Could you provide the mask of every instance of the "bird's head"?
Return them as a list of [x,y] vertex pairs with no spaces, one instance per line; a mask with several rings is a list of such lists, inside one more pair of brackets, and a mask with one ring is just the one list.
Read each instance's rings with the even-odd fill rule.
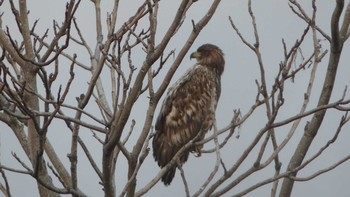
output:
[[194,58],[196,59],[198,63],[204,66],[206,66],[217,71],[218,74],[221,75],[224,69],[225,62],[224,57],[224,55],[221,49],[218,47],[212,44],[204,44],[198,48],[196,52],[193,52],[190,56],[191,59]]

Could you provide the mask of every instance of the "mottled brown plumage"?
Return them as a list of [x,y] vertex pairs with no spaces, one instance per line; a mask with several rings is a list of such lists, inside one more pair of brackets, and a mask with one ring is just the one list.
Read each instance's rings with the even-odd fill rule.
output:
[[[155,125],[156,132],[153,141],[153,155],[159,166],[163,167],[168,164],[177,152],[180,149],[187,143],[198,135],[197,141],[204,139],[206,132],[211,129],[215,115],[215,111],[221,91],[221,84],[220,80],[223,72],[225,63],[222,51],[217,46],[210,44],[204,44],[195,52],[189,57],[197,59],[197,63],[193,66],[170,88],[164,101]],[[190,152],[196,152],[199,156],[201,153],[202,145],[198,146],[193,146],[189,149],[183,152],[179,160],[181,165],[186,162]],[[170,184],[175,174],[176,166],[172,166],[164,175],[161,179],[166,186]]]

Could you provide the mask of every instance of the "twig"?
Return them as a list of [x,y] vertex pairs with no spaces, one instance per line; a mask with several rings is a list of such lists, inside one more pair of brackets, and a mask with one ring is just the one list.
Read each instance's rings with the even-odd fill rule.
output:
[[24,170],[20,170],[5,166],[1,165],[0,167],[1,169],[16,173],[23,174],[31,175],[34,173],[30,170],[31,171]]
[[193,196],[197,197],[198,196],[199,196],[210,183],[211,182],[218,171],[219,167],[222,162],[223,165],[223,162],[221,156],[220,149],[220,145],[218,141],[218,131],[216,123],[216,119],[214,117],[214,123],[213,127],[214,133],[215,153],[216,153],[216,162],[214,168],[207,179],[206,180],[202,185],[200,188]]
[[294,180],[295,181],[308,181],[317,177],[321,175],[334,169],[342,164],[347,161],[350,160],[350,155],[347,156],[330,166],[326,168],[319,170],[313,174],[310,175],[305,177],[298,177],[290,176],[287,178],[290,178]]
[[181,175],[185,190],[186,196],[186,197],[190,197],[190,193],[187,181],[185,175],[184,171],[181,165],[179,159],[177,162],[177,168],[178,168],[180,172],[180,176]]
[[4,193],[5,197],[11,197],[10,187],[8,181],[7,177],[1,166],[0,167],[0,172],[5,183],[5,187],[3,187],[3,186],[0,182],[0,190]]
[[102,182],[102,173],[100,169],[98,167],[95,161],[87,147],[81,138],[78,135],[78,142],[81,147],[82,148],[90,163],[93,168],[98,176],[99,176],[99,177]]
[[[307,24],[311,23],[311,20],[306,13],[302,7],[297,1],[298,0],[289,0],[289,1],[292,5],[290,5],[289,6],[293,12],[294,13],[300,18],[306,22]],[[330,42],[331,42],[331,38],[321,29],[316,25],[315,26],[316,30],[325,38]],[[296,11],[293,6],[292,6],[293,4],[296,7],[298,8],[299,12]]]
[[104,141],[98,137],[96,133],[91,129],[89,130],[92,132],[93,136],[100,144],[104,144]]
[[73,18],[73,22],[74,26],[76,29],[79,37],[81,41],[81,45],[83,45],[86,49],[90,56],[91,58],[93,55],[92,50],[88,45],[82,34],[82,33],[77,23],[75,18]]
[[58,173],[56,172],[53,166],[51,166],[48,162],[47,165],[51,171],[63,186],[64,187],[66,188],[67,187],[65,183]]
[[17,153],[12,152],[12,155],[22,166],[24,168],[28,171],[26,172],[30,172],[31,174],[32,170],[19,158],[16,154]]

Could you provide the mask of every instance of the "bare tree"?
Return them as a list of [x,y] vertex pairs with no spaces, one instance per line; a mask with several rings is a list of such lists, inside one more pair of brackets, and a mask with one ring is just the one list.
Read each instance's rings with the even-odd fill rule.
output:
[[[82,1],[78,0],[70,0],[66,5],[63,21],[54,20],[52,27],[41,33],[37,26],[41,20],[32,21],[26,0],[19,0],[17,5],[13,0],[0,2],[2,7],[7,3],[16,24],[16,29],[6,27],[1,20],[0,41],[2,52],[0,60],[0,120],[8,126],[5,132],[12,131],[31,163],[13,153],[13,158],[23,167],[19,169],[0,163],[2,178],[0,189],[5,196],[11,196],[12,184],[7,177],[7,171],[31,176],[36,182],[41,196],[60,196],[60,194],[69,194],[73,196],[90,196],[79,187],[78,160],[85,156],[99,180],[105,196],[142,196],[152,189],[171,166],[175,165],[182,152],[193,145],[193,140],[186,144],[165,167],[154,173],[152,178],[143,185],[137,184],[145,159],[151,159],[149,143],[153,136],[153,120],[157,106],[179,66],[198,36],[212,18],[221,2],[220,0],[210,1],[198,22],[192,19],[187,15],[190,9],[199,4],[204,5],[201,1],[185,0],[179,1],[176,11],[165,32],[159,32],[159,11],[163,2],[156,0],[146,0],[140,3],[127,20],[120,19],[121,5],[124,1],[115,0],[107,14],[101,7],[101,0]],[[184,170],[179,166],[186,196],[220,196],[228,192],[257,172],[264,171],[270,166],[274,166],[275,172],[264,180],[255,182],[249,187],[233,195],[242,196],[264,185],[271,184],[271,196],[291,196],[294,181],[307,181],[333,169],[350,159],[350,154],[326,169],[320,169],[306,178],[296,176],[320,156],[331,144],[335,143],[339,134],[348,121],[349,100],[344,87],[344,94],[334,102],[330,102],[335,81],[338,66],[344,44],[350,35],[350,3],[344,8],[345,0],[337,0],[331,21],[331,34],[329,35],[318,26],[316,15],[317,11],[317,0],[311,1],[312,12],[308,14],[296,0],[289,0],[290,9],[305,25],[304,31],[296,37],[294,46],[288,46],[283,39],[282,48],[284,55],[271,85],[266,74],[267,69],[261,50],[261,45],[258,25],[251,0],[248,0],[248,10],[255,39],[250,42],[230,16],[227,22],[243,43],[242,47],[248,47],[256,57],[261,79],[255,81],[257,89],[255,101],[247,112],[234,111],[231,122],[221,128],[216,123],[211,133],[200,144],[214,144],[215,148],[203,150],[203,154],[211,154],[216,161],[199,188],[190,188]],[[236,131],[249,120],[260,115],[257,109],[265,109],[266,121],[263,127],[257,132],[256,137],[243,148],[238,159],[232,164],[225,163],[221,153],[233,138]],[[290,114],[287,118],[280,116],[285,104],[285,87],[305,71],[310,73],[301,107],[298,114]],[[316,153],[305,160],[305,156],[323,122],[327,121],[324,117],[329,108],[343,114],[332,138]],[[64,125],[70,134],[70,151],[66,158],[59,157],[48,136],[53,129],[54,121]],[[80,25],[83,20],[76,16],[83,3],[94,8],[96,41],[92,47]],[[310,109],[309,103],[318,65],[328,60],[328,68],[317,106]],[[286,170],[282,168],[281,152],[304,123],[304,134],[297,145]],[[87,141],[82,138],[84,132],[92,132],[92,139],[100,143],[102,155],[96,155],[92,153]],[[124,159],[128,162],[126,181],[116,182],[116,172],[120,167],[117,162]],[[143,106],[144,120],[132,120],[131,113],[137,109],[136,104],[144,98],[148,102]],[[188,37],[174,49],[169,44],[182,31],[187,31]],[[237,171],[247,159],[256,153],[256,157],[250,168],[241,173]],[[311,39],[313,51],[307,54],[301,52],[306,39]],[[74,53],[77,49],[88,54],[87,60]],[[330,45],[329,50],[323,50],[321,40],[327,40]],[[284,130],[283,140],[279,140],[276,136],[279,130]],[[78,79],[84,76],[89,76],[87,85]],[[78,84],[81,92],[72,91],[74,84]],[[141,125],[138,133],[133,131],[136,124]],[[185,23],[191,23],[192,29],[183,28]],[[311,122],[305,122],[307,117],[312,117]],[[283,180],[280,190],[277,185]],[[268,147],[269,141],[272,145],[272,150]],[[102,157],[100,164],[96,159]],[[63,164],[68,161],[69,168]]]

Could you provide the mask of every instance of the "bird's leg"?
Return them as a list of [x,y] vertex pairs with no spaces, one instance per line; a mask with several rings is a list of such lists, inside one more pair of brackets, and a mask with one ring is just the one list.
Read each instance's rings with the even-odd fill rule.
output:
[[[200,145],[195,145],[193,144],[192,152],[196,152],[195,153],[194,155],[197,157],[200,157],[201,155],[201,151],[203,147],[204,144],[202,143],[198,144]],[[199,134],[198,133],[199,137],[198,140],[195,142],[199,142],[203,140],[205,136],[205,131],[204,133],[202,129]]]
[[201,155],[201,151],[203,147],[203,145],[198,145],[194,147],[193,152],[195,153],[194,156],[196,157],[200,157]]

